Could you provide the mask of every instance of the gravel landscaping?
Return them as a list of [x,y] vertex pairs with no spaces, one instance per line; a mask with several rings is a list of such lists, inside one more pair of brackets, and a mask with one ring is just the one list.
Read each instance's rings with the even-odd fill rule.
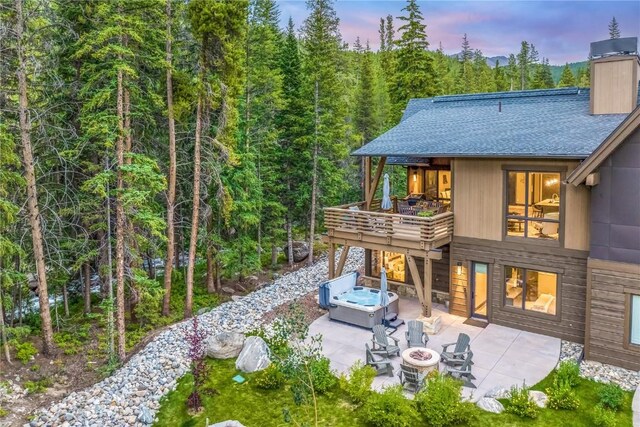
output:
[[[110,377],[85,390],[72,393],[61,401],[41,410],[27,426],[40,426],[49,425],[72,426],[148,425],[153,422],[161,398],[176,387],[176,381],[188,371],[187,344],[184,339],[185,330],[190,323],[182,322],[171,327],[157,337]],[[327,256],[320,258],[313,266],[302,268],[279,278],[273,282],[238,300],[225,303],[208,312],[198,316],[199,324],[209,335],[225,331],[247,332],[263,324],[266,314],[283,304],[307,295],[327,278]],[[364,250],[352,247],[343,271],[357,270],[364,264]]]

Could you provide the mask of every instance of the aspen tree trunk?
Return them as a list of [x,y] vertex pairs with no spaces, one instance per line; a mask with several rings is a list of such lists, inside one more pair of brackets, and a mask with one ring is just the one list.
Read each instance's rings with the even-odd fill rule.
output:
[[32,240],[38,284],[38,292],[43,338],[43,355],[51,355],[54,349],[52,325],[51,321],[44,252],[44,245],[40,221],[40,216],[37,195],[34,161],[30,136],[31,129],[28,114],[28,104],[25,60],[22,43],[24,20],[22,6],[23,0],[15,0],[16,14],[16,24],[15,31],[17,42],[16,46],[18,65],[17,71],[19,95],[19,115],[23,161],[25,172],[25,178],[27,186],[27,202],[29,221],[32,234]]
[[[206,259],[206,267],[207,271],[206,276],[206,285],[208,293],[214,293],[216,290],[216,263],[215,254],[216,252],[213,243],[207,240]],[[208,206],[206,215],[207,221],[207,236],[210,236],[213,232],[213,216],[212,209]]]
[[172,21],[171,0],[166,0],[166,40],[165,44],[167,68],[166,73],[167,99],[167,107],[169,138],[169,162],[168,183],[167,206],[167,251],[164,269],[164,284],[165,292],[163,300],[162,313],[165,317],[170,314],[171,289],[172,285],[172,272],[175,254],[175,216],[174,212],[175,208],[176,184],[176,147],[175,124],[173,105],[172,70]]
[[85,262],[82,267],[83,283],[84,305],[84,313],[87,314],[91,313],[91,270],[89,262]]
[[7,363],[11,364],[11,360],[8,343],[6,331],[5,319],[3,305],[3,295],[2,291],[3,287],[2,278],[2,267],[3,269],[2,261],[2,257],[0,257],[0,335],[5,357]]
[[198,228],[199,215],[200,193],[201,159],[200,158],[202,122],[202,113],[203,105],[202,94],[198,99],[196,118],[196,125],[194,143],[194,170],[193,193],[193,204],[192,223],[189,247],[188,261],[186,279],[186,296],[184,317],[188,318],[192,317],[193,294],[193,289]]
[[288,215],[287,217],[286,229],[287,233],[287,242],[288,260],[288,264],[291,268],[292,267],[294,263],[293,256],[293,243],[292,226],[291,219]]
[[318,82],[316,79],[315,86],[315,96],[314,105],[315,121],[314,140],[313,157],[312,180],[311,210],[309,244],[308,266],[313,264],[314,237],[315,230],[316,208],[318,172],[318,138],[319,116],[318,96],[319,92]]
[[67,317],[69,316],[69,312],[68,295],[66,283],[62,286],[63,302],[65,317]]
[[116,309],[117,351],[117,356],[120,361],[124,361],[126,356],[125,341],[125,249],[125,240],[126,222],[124,208],[122,198],[122,193],[124,189],[124,182],[122,168],[125,164],[124,159],[125,142],[124,115],[124,105],[123,72],[119,69],[117,75],[117,100],[118,132],[116,147],[117,170],[116,203]]

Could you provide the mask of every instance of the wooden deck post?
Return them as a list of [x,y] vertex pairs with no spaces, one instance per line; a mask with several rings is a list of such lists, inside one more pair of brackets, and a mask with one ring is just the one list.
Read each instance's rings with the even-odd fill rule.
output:
[[328,276],[329,280],[335,278],[335,246],[334,242],[329,244],[328,259]]
[[364,186],[363,190],[364,190],[363,200],[367,201],[366,200],[370,191],[371,181],[371,168],[372,164],[371,161],[371,157],[367,156],[368,157],[364,157]]
[[414,256],[408,255],[406,257],[409,267],[412,278],[416,287],[416,293],[420,302],[422,307],[423,315],[430,318],[431,312],[431,305],[430,290],[429,292],[429,296],[427,299],[426,295],[422,280],[418,271]]
[[342,275],[345,263],[349,252],[350,246],[346,245],[344,245],[339,260],[337,268],[335,274],[336,278]]
[[427,256],[424,259],[424,297],[427,302],[426,310],[423,314],[427,317],[431,317],[432,302],[432,276],[433,278],[432,269],[432,259]]
[[[386,163],[386,157],[381,157],[376,169],[375,175],[372,182],[371,182],[369,191],[366,194],[366,209],[369,210],[372,201],[375,195],[375,193],[379,184],[380,179],[382,175],[382,172]],[[371,163],[369,163],[369,172],[371,168]]]

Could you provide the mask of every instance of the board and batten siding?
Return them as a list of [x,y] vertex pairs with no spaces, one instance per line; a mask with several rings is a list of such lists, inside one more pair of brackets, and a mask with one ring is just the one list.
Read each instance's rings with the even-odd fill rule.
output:
[[640,370],[640,346],[630,344],[629,339],[630,318],[629,305],[631,295],[640,295],[640,265],[589,258],[587,266],[588,281],[587,302],[589,309],[587,315],[587,327],[585,343],[585,358],[622,367],[633,370]]
[[[450,308],[452,313],[464,316],[470,315],[468,274],[472,260],[489,264],[491,277],[489,288],[489,322],[581,343],[583,343],[585,335],[585,319],[587,276],[587,251],[581,251],[526,245],[510,242],[501,242],[463,237],[454,237],[451,247],[451,271]],[[512,307],[506,307],[504,303],[504,266],[525,267],[558,274],[557,303],[557,314],[553,316],[531,311],[519,310]],[[456,264],[459,260],[463,264],[462,275],[458,276],[456,270]]]
[[[469,159],[457,158],[452,161],[453,183],[454,236],[499,241],[503,240],[505,216],[504,200],[505,188],[505,167],[511,166],[535,169],[536,165],[543,168],[556,167],[566,174],[578,167],[579,161],[555,160],[539,160],[535,159],[521,160],[499,159]],[[589,190],[583,186],[563,185],[564,226],[564,249],[589,250],[589,231],[590,219],[589,215],[590,195]]]

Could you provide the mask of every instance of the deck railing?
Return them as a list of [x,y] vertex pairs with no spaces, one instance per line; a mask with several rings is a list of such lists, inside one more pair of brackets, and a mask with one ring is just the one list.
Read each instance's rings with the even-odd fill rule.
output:
[[453,212],[447,212],[434,215],[430,217],[424,217],[394,213],[380,212],[380,200],[374,200],[368,210],[365,210],[365,202],[358,202],[324,209],[324,222],[330,237],[339,234],[343,237],[349,237],[352,233],[359,240],[366,240],[366,236],[382,237],[389,237],[393,239],[411,242],[421,242],[430,243],[450,239],[453,234]]

